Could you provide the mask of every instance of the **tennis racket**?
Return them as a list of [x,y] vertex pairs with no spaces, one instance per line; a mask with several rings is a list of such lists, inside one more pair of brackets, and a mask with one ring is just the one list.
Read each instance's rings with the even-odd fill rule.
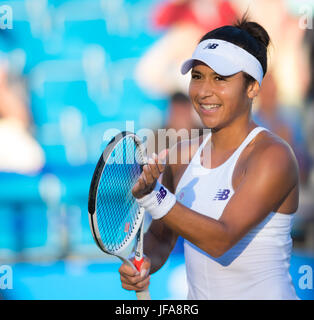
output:
[[[92,179],[89,192],[88,207],[90,228],[94,239],[99,248],[106,253],[116,256],[139,271],[143,262],[143,248],[144,210],[137,203],[131,191],[140,176],[144,162],[144,154],[145,149],[140,139],[134,133],[124,131],[118,134],[107,145],[96,166]],[[133,241],[135,239],[135,257],[133,263],[122,255]],[[148,290],[135,292],[139,300],[147,300],[151,298]]]

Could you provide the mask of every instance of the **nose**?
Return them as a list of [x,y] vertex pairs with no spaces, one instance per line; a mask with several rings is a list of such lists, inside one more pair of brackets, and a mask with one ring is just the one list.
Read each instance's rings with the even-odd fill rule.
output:
[[210,81],[204,81],[199,85],[198,95],[200,99],[205,99],[213,96],[213,89],[210,83]]

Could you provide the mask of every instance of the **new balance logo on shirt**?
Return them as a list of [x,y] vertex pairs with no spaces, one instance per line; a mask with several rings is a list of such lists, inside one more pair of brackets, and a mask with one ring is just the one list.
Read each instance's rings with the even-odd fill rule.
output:
[[213,200],[224,200],[228,199],[230,192],[230,190],[228,189],[219,189],[216,195]]

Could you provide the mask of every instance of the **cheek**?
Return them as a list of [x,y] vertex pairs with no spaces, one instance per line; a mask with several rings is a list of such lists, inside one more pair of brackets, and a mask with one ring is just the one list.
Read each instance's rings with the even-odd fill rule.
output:
[[190,82],[188,90],[188,93],[191,99],[192,100],[195,95],[195,85],[191,82]]
[[198,90],[196,85],[192,83],[189,84],[188,94],[192,103],[192,104],[195,109],[195,103],[194,103],[196,98],[198,94]]
[[222,89],[220,92],[221,99],[223,100],[225,104],[232,108],[232,107],[237,108],[240,106],[238,105],[243,105],[243,103],[246,98],[246,92],[244,92],[242,87],[238,86],[230,86]]
[[219,97],[221,101],[223,104],[224,105],[230,108],[236,101],[237,97],[234,93],[234,91],[229,87],[225,88],[224,88],[219,91]]

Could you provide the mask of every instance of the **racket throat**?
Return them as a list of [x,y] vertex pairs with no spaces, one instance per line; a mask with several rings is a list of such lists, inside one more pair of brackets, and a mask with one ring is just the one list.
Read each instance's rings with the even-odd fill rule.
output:
[[134,262],[133,262],[137,270],[140,271],[142,265],[144,260],[143,257],[143,236],[144,222],[144,218],[137,234],[136,241],[135,253]]

